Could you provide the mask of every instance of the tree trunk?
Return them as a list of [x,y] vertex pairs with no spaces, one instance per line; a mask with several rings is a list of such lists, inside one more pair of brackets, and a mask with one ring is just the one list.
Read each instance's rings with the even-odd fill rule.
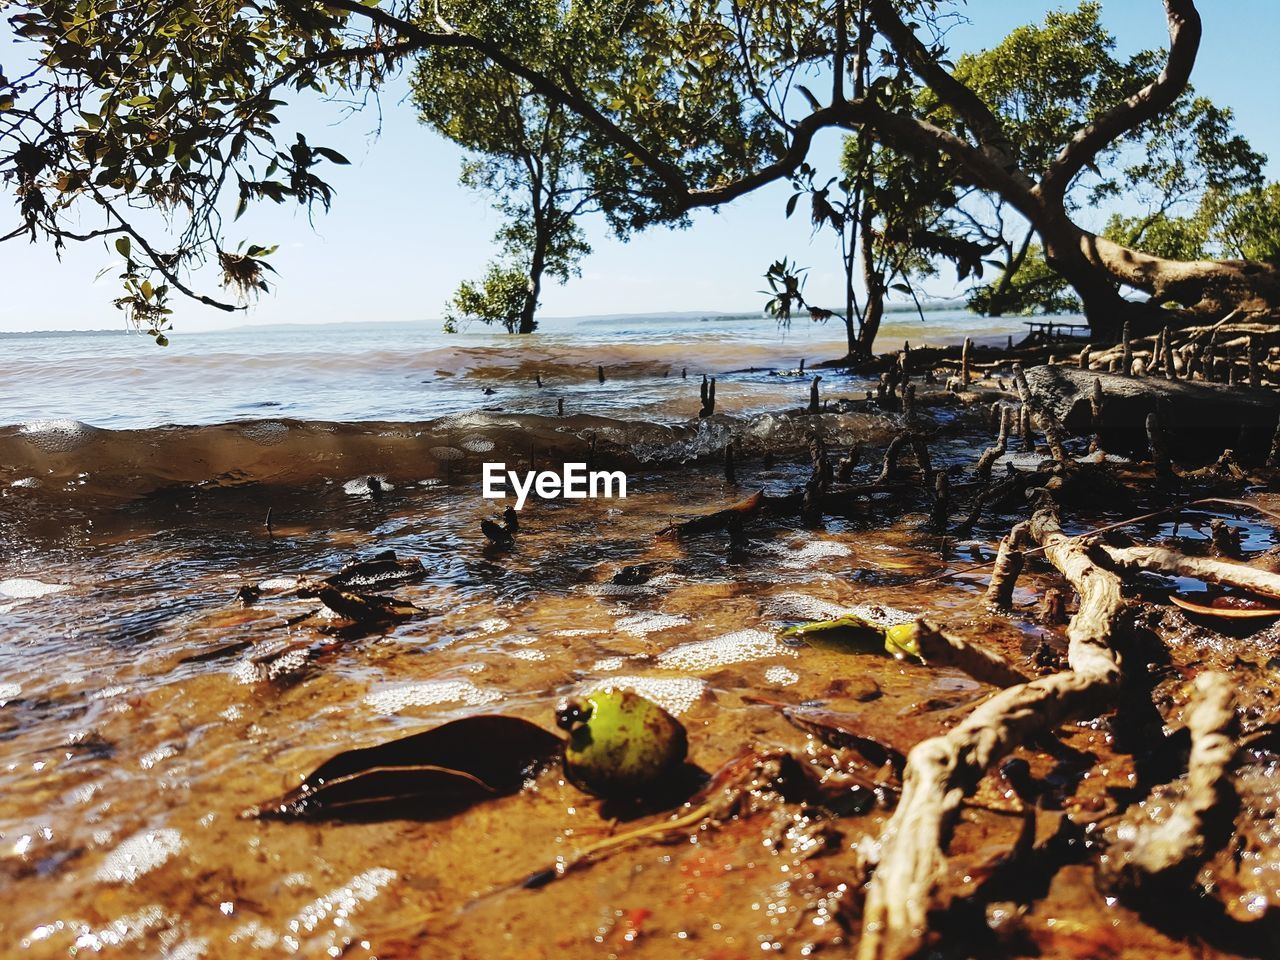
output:
[[546,255],[549,242],[549,232],[543,216],[536,217],[533,249],[531,253],[527,296],[520,315],[518,333],[529,334],[535,331],[537,325],[536,312],[540,295],[542,277],[546,264]]
[[[1034,224],[1043,242],[1047,263],[1069,282],[1079,295],[1092,331],[1103,340],[1116,340],[1126,320],[1131,323],[1135,335],[1157,333],[1165,325],[1178,326],[1220,319],[1233,311],[1257,315],[1275,315],[1280,309],[1280,269],[1268,263],[1255,261],[1182,261],[1163,258],[1127,247],[1076,226],[1062,209],[1043,211]],[[1151,295],[1149,301],[1126,300],[1120,292],[1122,286]]]
[[[844,248],[843,253],[843,259],[845,270],[845,300],[844,323],[846,328],[847,356],[851,359],[860,356],[858,331],[854,322],[861,320],[856,315],[854,282],[856,258],[854,251]],[[853,241],[856,245],[856,236]]]
[[987,305],[987,315],[993,317],[999,317],[1003,315],[1004,308],[1002,302],[1007,295],[1014,276],[1025,261],[1035,231],[1029,228],[1019,248],[1010,258],[1001,276],[993,289]]
[[870,358],[883,314],[885,289],[883,278],[876,269],[874,258],[873,212],[869,204],[865,204],[860,218],[858,249],[866,295],[866,300],[858,342],[858,354]]

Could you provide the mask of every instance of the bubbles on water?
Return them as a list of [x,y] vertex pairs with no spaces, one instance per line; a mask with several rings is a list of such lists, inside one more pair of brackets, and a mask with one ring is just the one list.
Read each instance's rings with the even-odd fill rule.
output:
[[592,671],[605,672],[611,672],[622,668],[625,662],[625,658],[620,656],[614,656],[601,659],[595,662],[592,667]]
[[776,657],[793,657],[797,655],[795,650],[783,644],[771,634],[759,630],[745,629],[716,638],[684,644],[665,651],[657,656],[657,662],[663,666],[696,671],[706,671],[719,667]]
[[[399,877],[397,871],[383,867],[375,867],[358,874],[345,884],[318,898],[306,906],[291,920],[286,923],[286,929],[296,936],[313,933],[323,924],[329,924],[334,928],[327,937],[335,942],[343,930],[347,928],[351,917],[362,905],[376,899],[381,889]],[[295,951],[301,946],[295,936],[286,935],[284,939],[289,948]]]
[[777,544],[767,544],[760,548],[761,553],[779,557],[781,566],[791,569],[806,569],[827,559],[850,556],[851,550],[845,545],[831,540],[810,540],[798,548]]
[[475,453],[486,453],[495,449],[495,443],[493,440],[483,436],[477,435],[471,435],[462,440],[460,446],[466,450]]
[[260,445],[269,446],[281,443],[288,437],[290,430],[287,424],[277,421],[262,421],[241,426],[240,432],[242,436]]
[[677,716],[685,713],[704,696],[707,688],[706,682],[697,678],[681,677],[671,678],[640,676],[619,676],[593,682],[581,687],[581,693],[585,694],[610,688],[617,689],[631,689],[662,707],[670,713]]
[[375,482],[377,485],[379,494],[385,491],[394,489],[394,485],[388,481],[384,475],[358,477],[343,484],[343,492],[350,496],[372,496]]
[[20,434],[32,444],[49,453],[66,453],[87,443],[99,432],[96,428],[72,419],[49,419],[29,422],[20,427]]
[[461,450],[455,447],[449,446],[432,446],[428,451],[432,457],[441,462],[455,462],[465,459],[465,453]]
[[688,623],[688,619],[682,616],[652,612],[642,612],[621,618],[616,622],[615,626],[618,631],[632,636],[643,637],[651,633],[667,630]]
[[14,578],[0,581],[0,596],[15,599],[33,599],[71,589],[68,585],[47,583],[39,580],[27,578]]
[[780,666],[771,666],[765,672],[765,680],[769,683],[779,686],[787,686],[792,685],[798,682],[800,678],[798,674],[788,668]]
[[152,904],[130,914],[124,915],[97,929],[80,920],[67,921],[59,920],[36,927],[21,942],[23,949],[29,949],[34,944],[53,939],[60,934],[70,934],[75,936],[74,944],[67,953],[101,952],[104,948],[128,944],[139,940],[151,932],[169,930],[179,924],[179,916],[172,914],[166,914],[159,905]]
[[414,706],[430,706],[447,703],[461,703],[471,706],[479,706],[493,703],[502,699],[502,694],[497,691],[478,687],[469,681],[459,680],[430,680],[385,688],[366,695],[364,703],[379,713],[394,714]]
[[10,488],[31,489],[39,487],[40,483],[38,479],[34,477],[25,477],[11,482]]
[[799,620],[828,620],[846,616],[857,616],[878,627],[912,622],[917,619],[917,614],[881,604],[858,604],[844,606],[803,594],[790,593],[776,596],[766,601],[764,608],[767,615],[784,621]]
[[117,882],[132,883],[140,877],[166,863],[184,847],[185,842],[178,830],[166,828],[137,834],[122,843],[109,854],[96,873],[97,879],[102,882]]
[[17,698],[22,693],[22,688],[19,684],[11,682],[0,683],[0,706],[4,706],[9,701]]
[[294,577],[277,577],[267,579],[258,583],[259,590],[266,592],[275,592],[293,589],[298,586],[298,578]]

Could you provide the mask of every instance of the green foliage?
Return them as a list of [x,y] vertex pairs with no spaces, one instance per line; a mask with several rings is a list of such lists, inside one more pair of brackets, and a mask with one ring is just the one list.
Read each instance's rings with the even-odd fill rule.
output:
[[1223,256],[1276,263],[1280,263],[1280,183],[1273,182],[1262,186],[1229,194],[1209,193],[1201,205],[1202,215],[1211,222],[1209,233],[1216,250]]
[[531,295],[527,268],[522,264],[492,262],[481,282],[465,281],[461,283],[445,309],[445,332],[457,332],[466,322],[475,321],[502,325],[510,333],[516,332]]
[[[1106,145],[1066,194],[1068,209],[1121,204],[1127,209],[1111,213],[1104,233],[1121,244],[1173,259],[1195,259],[1210,255],[1214,247],[1200,206],[1209,196],[1224,196],[1259,186],[1264,159],[1232,127],[1232,113],[1187,89],[1170,109]],[[1165,57],[1158,51],[1142,51],[1124,60],[1115,55],[1115,38],[1101,25],[1099,2],[1083,2],[1076,10],[1049,12],[1041,23],[1017,28],[990,50],[960,56],[954,75],[992,106],[1017,154],[1019,165],[1030,173],[1044,172],[1076,131],[1154,79]],[[987,238],[1003,251],[998,278],[971,292],[970,306],[983,312],[1061,312],[1081,308],[1062,280],[1055,281],[1042,255],[1027,254],[1023,263],[1001,198],[985,195],[958,205],[951,221],[954,230]],[[921,93],[919,108],[927,116],[954,130],[961,126],[953,111],[928,90]]]
[[805,283],[807,268],[802,268],[784,258],[772,263],[764,275],[769,286],[769,290],[759,291],[770,297],[765,306],[765,312],[779,321],[780,325],[789,326],[794,308],[807,306],[803,298],[803,288]]
[[1001,284],[1005,271],[990,283],[974,287],[970,292],[968,303],[970,309],[985,314],[992,312],[991,298],[996,290],[1002,290],[999,312],[1020,315],[1074,313],[1080,310],[1081,304],[1065,279],[1047,264],[1041,246],[1032,244],[1022,262],[1009,278],[1006,286]]

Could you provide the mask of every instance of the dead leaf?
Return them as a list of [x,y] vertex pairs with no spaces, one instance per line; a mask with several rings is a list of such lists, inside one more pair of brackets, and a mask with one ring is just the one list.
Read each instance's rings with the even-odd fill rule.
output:
[[453,815],[480,801],[517,792],[534,771],[560,753],[562,739],[529,721],[497,715],[481,715],[453,721],[433,729],[375,746],[342,752],[319,766],[298,787],[241,815],[246,818],[362,821],[377,819],[436,819]]
[[[1171,593],[1169,598],[1174,604],[1191,613],[1199,615],[1225,619],[1280,618],[1280,608],[1269,606],[1267,602],[1256,598],[1225,594],[1211,595],[1206,592],[1194,595],[1197,600]],[[1209,604],[1198,602],[1198,598],[1209,599]]]

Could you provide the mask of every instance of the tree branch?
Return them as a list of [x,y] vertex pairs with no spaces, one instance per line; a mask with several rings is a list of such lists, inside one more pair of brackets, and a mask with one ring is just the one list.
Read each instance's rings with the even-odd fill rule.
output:
[[1156,79],[1079,130],[1051,163],[1038,188],[1042,196],[1060,201],[1077,174],[1109,143],[1169,108],[1185,90],[1197,55],[1202,31],[1201,20],[1193,0],[1164,0],[1170,40],[1169,56],[1163,69]]

